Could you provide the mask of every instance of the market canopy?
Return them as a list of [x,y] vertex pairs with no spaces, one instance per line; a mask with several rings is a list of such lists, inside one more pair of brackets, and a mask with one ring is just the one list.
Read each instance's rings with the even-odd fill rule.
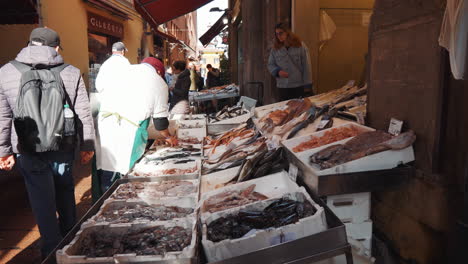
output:
[[188,1],[166,0],[134,0],[135,9],[139,12],[141,16],[151,24],[155,29],[159,25],[191,12],[212,1],[213,0],[192,0]]
[[212,39],[216,37],[226,26],[223,21],[225,19],[227,19],[227,15],[228,14],[224,13],[207,32],[204,33],[199,39],[203,46],[205,46],[210,43]]

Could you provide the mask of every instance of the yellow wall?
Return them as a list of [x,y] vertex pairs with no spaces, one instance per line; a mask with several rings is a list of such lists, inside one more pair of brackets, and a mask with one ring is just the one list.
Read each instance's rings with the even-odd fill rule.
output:
[[30,32],[38,25],[31,25],[27,24],[25,25],[0,25],[0,34],[2,40],[0,44],[0,65],[6,64],[8,62],[14,59],[21,49],[26,46],[29,39]]
[[133,64],[138,63],[138,48],[142,47],[142,43],[146,41],[144,46],[149,49],[148,52],[154,53],[152,38],[143,35],[143,21],[140,16],[135,13],[135,11],[129,10],[130,15],[128,20],[124,20],[105,11],[97,8],[80,0],[42,0],[41,2],[43,21],[43,25],[51,28],[57,31],[61,38],[61,44],[64,48],[61,52],[66,62],[79,68],[87,80],[89,59],[88,54],[87,17],[87,11],[89,11],[123,24],[124,28],[124,36],[122,40],[126,45],[128,52],[126,56]]
[[[338,88],[345,84],[348,80],[352,79],[359,81],[364,68],[364,56],[367,51],[368,26],[362,23],[362,17],[369,13],[373,6],[374,0],[294,0],[293,8],[294,30],[304,41],[309,48],[311,53],[312,70],[314,85],[314,91],[319,93]],[[322,49],[319,51],[318,35],[320,26],[319,15],[321,10],[325,10],[335,22],[337,29],[332,39],[324,45]]]

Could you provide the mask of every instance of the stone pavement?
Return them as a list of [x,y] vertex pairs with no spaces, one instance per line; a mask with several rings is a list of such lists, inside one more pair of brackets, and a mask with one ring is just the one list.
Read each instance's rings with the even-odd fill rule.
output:
[[[40,263],[39,239],[40,235],[33,215],[30,207],[26,190],[22,177],[16,173],[6,173],[0,170],[0,263],[18,264],[33,263]],[[84,215],[86,211],[92,206],[91,189],[90,165],[82,166],[78,164],[74,167],[75,183],[75,195],[77,206],[78,219]]]

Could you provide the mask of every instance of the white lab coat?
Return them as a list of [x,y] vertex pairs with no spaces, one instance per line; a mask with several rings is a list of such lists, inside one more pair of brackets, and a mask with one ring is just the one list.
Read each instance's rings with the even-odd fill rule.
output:
[[[100,140],[100,154],[97,158],[97,168],[109,171],[119,172],[123,174],[127,173],[132,166],[131,161],[133,158],[135,147],[140,149],[145,147],[145,143],[139,142],[139,146],[134,145],[138,142],[136,139],[142,131],[135,125],[139,125],[144,121],[150,119],[150,117],[167,117],[167,107],[168,89],[166,84],[162,78],[158,75],[152,66],[145,64],[129,65],[124,78],[119,78],[121,83],[116,85],[110,90],[104,90],[101,94],[101,104],[98,122],[98,128]],[[106,118],[104,116],[109,113],[116,113],[122,117],[119,123],[118,116],[112,115]]]
[[468,50],[468,0],[448,0],[439,38],[439,45],[445,48],[449,51],[450,63],[452,72],[455,79],[459,79],[468,78]]
[[99,69],[98,75],[97,75],[95,83],[96,90],[100,93],[107,89],[119,84],[120,80],[118,77],[123,77],[120,74],[124,73],[130,65],[130,63],[127,58],[122,55],[114,54],[103,63]]

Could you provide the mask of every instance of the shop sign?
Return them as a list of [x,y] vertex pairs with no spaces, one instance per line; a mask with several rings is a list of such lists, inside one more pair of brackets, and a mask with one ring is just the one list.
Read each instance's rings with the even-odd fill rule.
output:
[[87,17],[88,15],[88,30],[113,36],[120,38],[123,38],[123,24],[106,18],[102,16],[92,13],[88,12]]

